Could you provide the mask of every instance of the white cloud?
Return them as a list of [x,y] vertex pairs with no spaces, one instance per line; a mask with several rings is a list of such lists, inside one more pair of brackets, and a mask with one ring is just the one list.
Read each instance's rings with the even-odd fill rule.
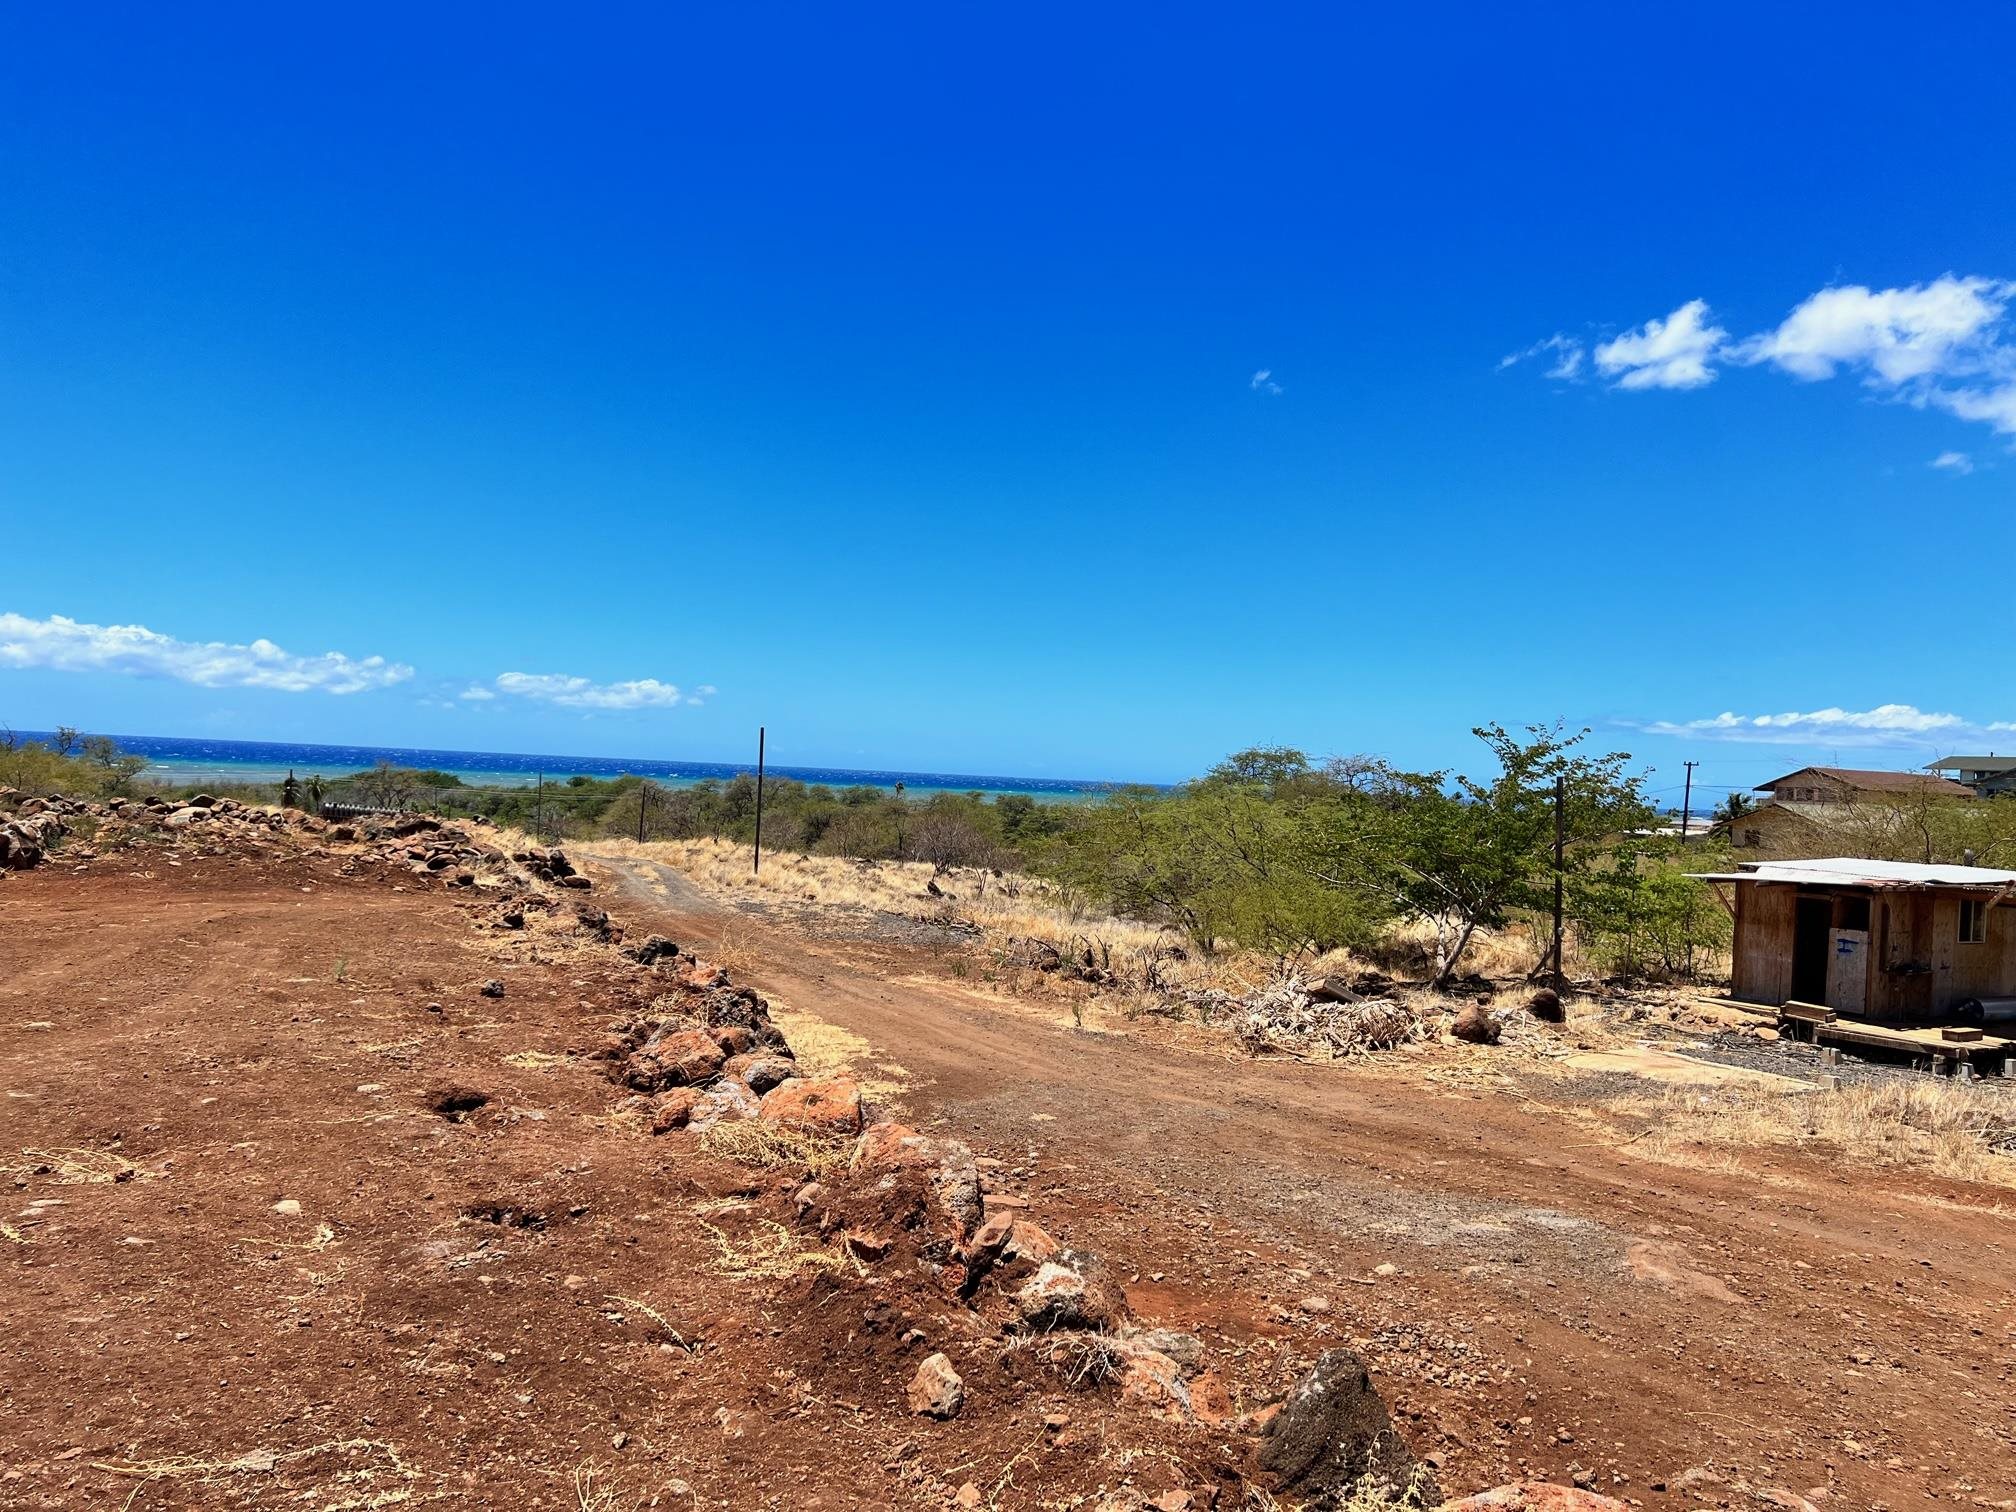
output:
[[0,667],[109,672],[173,679],[205,687],[250,687],[292,692],[317,691],[346,694],[387,687],[412,678],[414,668],[376,656],[353,658],[335,651],[309,656],[294,655],[262,637],[247,644],[184,642],[137,625],[109,626],[79,622],[57,614],[37,621],[14,613],[0,613]]
[[1809,382],[1832,377],[1840,367],[1867,368],[1872,383],[1895,387],[1967,371],[1994,346],[1993,333],[2008,302],[2012,285],[1979,277],[1957,278],[1949,274],[1928,284],[1878,290],[1856,285],[1824,289],[1800,303],[1777,329],[1749,339],[1732,355],[1746,363],[1769,362]]
[[1503,370],[1523,362],[1551,355],[1555,360],[1545,373],[1547,378],[1570,382],[1580,381],[1586,355],[1585,348],[1579,340],[1561,333],[1556,333],[1521,351],[1509,354],[1500,360],[1498,369]]
[[[531,674],[510,671],[494,679],[495,693],[555,704],[562,707],[596,710],[630,710],[646,708],[667,708],[698,701],[683,695],[678,687],[650,678],[601,684],[582,677],[559,674]],[[463,696],[495,696],[490,690],[477,688],[465,692]]]
[[1928,466],[1962,475],[1971,474],[1974,470],[1974,464],[1970,456],[1964,453],[1950,450],[1940,453]]
[[1261,392],[1273,395],[1280,395],[1284,392],[1281,386],[1272,379],[1271,369],[1263,368],[1254,373],[1249,383],[1249,388],[1256,392]]
[[1734,743],[1769,745],[1823,745],[1843,747],[1949,748],[1955,741],[2016,730],[2016,721],[1977,722],[1953,713],[1924,711],[1910,704],[1890,703],[1859,711],[1833,707],[1804,712],[1746,715],[1727,712],[1711,717],[1678,722],[1662,721],[1635,723],[1632,727],[1654,735]]
[[1593,348],[1596,368],[1623,389],[1686,389],[1702,386],[1715,380],[1714,362],[1727,340],[1727,331],[1710,323],[1707,302],[1696,298],[1680,306],[1664,319],[1649,319],[1644,325]]
[[458,696],[463,701],[488,701],[493,700],[498,696],[495,692],[479,685],[472,685],[462,691]]
[[[1774,328],[1738,340],[1710,322],[1707,303],[1700,299],[1592,348],[1595,369],[1621,389],[1698,388],[1712,382],[1723,365],[1768,366],[1810,383],[1852,372],[1880,398],[1944,412],[2016,436],[2016,335],[2008,320],[2016,297],[2016,281],[1949,274],[1922,284],[1876,289],[1854,284],[1822,289],[1803,300]],[[1580,343],[1558,334],[1500,361],[1500,368],[1552,351],[1560,358],[1547,376],[1574,378],[1580,370]]]

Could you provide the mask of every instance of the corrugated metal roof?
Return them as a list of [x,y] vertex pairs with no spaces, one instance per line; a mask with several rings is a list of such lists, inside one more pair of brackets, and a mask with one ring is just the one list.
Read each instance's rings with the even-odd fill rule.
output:
[[1969,757],[1957,756],[1927,764],[1928,771],[1956,770],[1980,772],[2007,772],[2016,769],[2016,758],[1991,756],[1981,757]]
[[1947,887],[2002,888],[2016,885],[2016,871],[1960,865],[1911,863],[1852,858],[1827,858],[1743,863],[1741,872],[1690,875],[1700,880],[1725,881],[1780,882],[1812,886],[1849,886],[1878,888]]

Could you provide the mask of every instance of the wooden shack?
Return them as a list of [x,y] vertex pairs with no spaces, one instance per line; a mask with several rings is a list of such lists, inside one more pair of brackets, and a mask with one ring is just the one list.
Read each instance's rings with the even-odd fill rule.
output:
[[1951,1021],[1956,1007],[1973,999],[2016,998],[2016,872],[1985,868],[1833,858],[1742,863],[1737,872],[1700,875],[1714,886],[1735,920],[1731,995],[1740,1000],[1778,1008],[1790,1001],[1822,1006],[1841,1016],[1894,1025],[1926,1025]]

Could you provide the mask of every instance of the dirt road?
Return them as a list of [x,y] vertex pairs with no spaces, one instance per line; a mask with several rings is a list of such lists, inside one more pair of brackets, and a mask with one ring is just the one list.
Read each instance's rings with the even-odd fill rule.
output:
[[896,1097],[912,1122],[945,1126],[1069,1190],[1074,1236],[1124,1260],[1136,1309],[1186,1326],[1215,1325],[1235,1347],[1293,1352],[1330,1339],[1359,1341],[1418,1442],[1457,1484],[1487,1484],[1523,1473],[1583,1481],[1651,1506],[1819,1506],[2016,1505],[2012,1309],[2006,1280],[2016,1217],[1984,1189],[1760,1153],[1752,1175],[1639,1160],[1594,1127],[1508,1097],[1364,1069],[1249,1062],[1161,1044],[1153,1034],[1093,1034],[957,979],[953,952],[910,942],[812,933],[800,922],[725,908],[653,862],[608,858],[597,864],[610,907],[687,945],[735,952],[762,990],[867,1039],[873,1060],[902,1067]]

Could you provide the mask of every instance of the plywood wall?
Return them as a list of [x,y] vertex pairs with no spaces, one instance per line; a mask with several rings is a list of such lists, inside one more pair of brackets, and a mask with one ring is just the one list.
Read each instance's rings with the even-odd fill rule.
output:
[[1986,941],[1974,945],[1958,941],[1958,899],[1942,896],[1935,901],[1935,929],[1940,959],[1935,965],[1935,1008],[1943,1009],[1968,998],[2016,994],[2016,910],[2006,903],[1988,910]]
[[1794,914],[1797,889],[1789,885],[1760,883],[1739,885],[1731,993],[1740,1000],[1778,1006],[1791,995]]

